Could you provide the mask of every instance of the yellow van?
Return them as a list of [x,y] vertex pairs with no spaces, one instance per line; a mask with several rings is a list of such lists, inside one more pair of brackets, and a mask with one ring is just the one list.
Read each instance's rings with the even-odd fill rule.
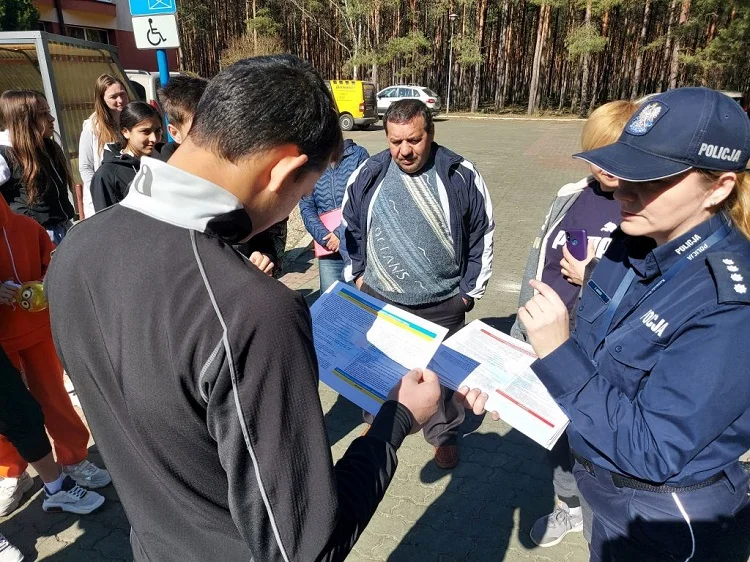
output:
[[355,128],[365,128],[378,121],[377,107],[375,94],[376,90],[374,83],[356,80],[331,80],[326,82],[335,100],[339,113],[339,119],[342,130],[349,131]]

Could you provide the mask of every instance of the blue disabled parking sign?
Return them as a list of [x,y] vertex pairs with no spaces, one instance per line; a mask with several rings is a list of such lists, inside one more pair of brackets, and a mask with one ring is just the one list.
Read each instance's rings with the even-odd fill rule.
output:
[[176,13],[176,0],[129,0],[130,12],[132,16],[142,16],[155,15],[172,14]]

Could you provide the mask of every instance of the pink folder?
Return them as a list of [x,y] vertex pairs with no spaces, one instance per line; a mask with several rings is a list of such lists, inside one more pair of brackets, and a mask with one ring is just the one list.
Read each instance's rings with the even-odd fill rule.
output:
[[[324,225],[329,231],[333,232],[340,226],[342,217],[342,212],[340,208],[318,215]],[[315,241],[314,242],[314,253],[315,257],[319,257],[331,255],[334,253],[329,250],[324,246],[322,246]]]

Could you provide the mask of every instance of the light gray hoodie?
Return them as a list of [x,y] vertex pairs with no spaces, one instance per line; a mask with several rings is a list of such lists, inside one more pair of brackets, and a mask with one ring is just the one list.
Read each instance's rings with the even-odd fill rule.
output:
[[[529,283],[530,279],[541,279],[541,277],[545,262],[548,238],[562,220],[582,192],[593,184],[596,180],[592,175],[575,182],[564,185],[558,192],[552,203],[538,234],[533,243],[527,262],[519,294],[519,307],[523,305],[534,296],[534,292]],[[511,329],[511,336],[523,341],[527,341],[526,331],[522,324],[516,319]]]

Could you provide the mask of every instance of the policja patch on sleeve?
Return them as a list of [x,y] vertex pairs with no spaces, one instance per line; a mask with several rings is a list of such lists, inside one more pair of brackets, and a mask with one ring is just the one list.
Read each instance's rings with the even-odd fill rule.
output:
[[717,285],[718,303],[745,303],[750,304],[750,265],[746,256],[740,254],[728,252],[719,252],[708,255],[707,260],[712,271],[714,280]]

